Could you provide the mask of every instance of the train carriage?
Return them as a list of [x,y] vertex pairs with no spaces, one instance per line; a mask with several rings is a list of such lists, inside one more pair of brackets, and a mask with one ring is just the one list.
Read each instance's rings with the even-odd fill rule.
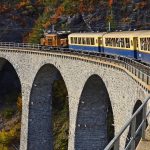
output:
[[138,37],[139,34],[143,32],[139,31],[141,32],[137,31],[125,31],[121,32],[111,32],[107,34],[105,34],[103,38],[104,52],[107,53],[121,55],[132,58],[137,58],[137,52],[139,48]]
[[81,50],[92,51],[103,52],[103,45],[102,38],[104,34],[107,34],[104,32],[100,33],[73,33],[68,36],[69,43],[69,47],[70,49]]
[[150,63],[150,30],[143,30],[145,31],[141,31],[138,36],[139,50],[138,48],[137,55],[137,59],[147,63]]
[[46,33],[43,38],[42,37],[40,42],[41,44],[42,45],[54,47],[67,47],[68,45],[68,34],[70,33],[66,33],[60,32],[62,33],[57,32],[55,33]]

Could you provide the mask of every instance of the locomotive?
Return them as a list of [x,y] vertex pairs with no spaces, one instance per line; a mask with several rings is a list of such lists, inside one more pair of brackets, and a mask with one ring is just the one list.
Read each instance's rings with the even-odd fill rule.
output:
[[45,33],[43,39],[42,37],[40,42],[41,44],[42,45],[54,47],[67,47],[68,45],[68,36],[69,32],[55,32],[53,33]]
[[142,30],[140,31],[131,31],[111,32],[97,32],[85,33],[57,34],[59,33],[52,34],[48,34],[44,37],[46,38],[41,39],[41,45],[45,45],[53,47],[69,47],[69,49],[77,50],[82,51],[88,51],[99,52],[109,54],[121,55],[127,57],[148,63],[150,63],[150,30]]

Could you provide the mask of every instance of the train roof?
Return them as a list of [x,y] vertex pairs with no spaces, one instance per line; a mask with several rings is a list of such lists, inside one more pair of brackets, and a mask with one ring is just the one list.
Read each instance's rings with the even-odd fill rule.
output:
[[68,36],[71,37],[88,37],[86,36],[90,37],[94,37],[97,36],[95,37],[104,36],[102,35],[106,34],[106,32],[89,32],[85,33],[73,33]]
[[58,32],[53,32],[43,34],[46,36],[51,36],[64,35],[69,35],[71,33],[69,32],[64,32],[60,31]]
[[110,32],[104,35],[104,37],[134,37],[138,36],[136,37],[145,36],[150,36],[150,30],[142,30],[138,31],[126,31],[114,32]]
[[150,30],[140,30],[138,31],[127,31],[111,32],[89,32],[85,33],[87,32],[83,33],[73,33],[68,36],[71,37],[96,37],[94,36],[98,37],[100,36],[107,37],[117,37],[115,36],[120,37],[137,37],[135,36],[139,37],[143,37],[145,36],[150,37]]

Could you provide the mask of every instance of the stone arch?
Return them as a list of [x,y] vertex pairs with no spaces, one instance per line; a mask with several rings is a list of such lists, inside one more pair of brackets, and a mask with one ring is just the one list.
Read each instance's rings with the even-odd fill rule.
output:
[[[30,95],[29,110],[29,114],[28,133],[28,150],[45,150],[49,149],[52,150],[54,146],[53,127],[53,109],[52,105],[53,97],[53,86],[54,82],[58,79],[62,79],[66,88],[66,85],[60,72],[54,65],[50,64],[44,64],[38,71],[35,77],[32,87]],[[57,105],[56,102],[55,105]],[[68,95],[68,90],[67,93]]]
[[113,114],[110,99],[105,85],[103,81],[99,76],[94,74],[94,75],[90,76],[86,82],[83,89],[80,99],[78,110],[76,123],[75,142],[75,149],[77,150],[84,149],[88,150],[95,149],[103,150],[108,143],[113,137],[114,135],[113,118]]
[[[11,116],[6,115],[0,117],[4,122],[3,123],[3,127],[0,128],[5,130],[7,127],[7,132],[9,136],[9,130],[11,129],[15,131],[15,135],[19,136],[20,138],[20,131],[21,113],[22,108],[21,103],[22,103],[21,99],[22,95],[22,91],[21,80],[17,71],[15,67],[12,62],[8,59],[1,57],[0,58],[0,107],[1,105],[0,109],[4,109],[2,110],[7,113],[7,112],[10,113]],[[10,145],[14,144],[19,150],[20,144],[20,140],[15,140],[19,138],[14,136],[13,139],[13,143],[9,143],[11,144],[6,148],[10,149],[14,148]],[[8,127],[7,122],[8,120],[10,123],[10,125]],[[8,117],[6,122],[6,119],[3,119],[4,116],[7,117]],[[16,131],[14,126],[18,127]],[[17,103],[20,105],[18,109],[17,104]]]

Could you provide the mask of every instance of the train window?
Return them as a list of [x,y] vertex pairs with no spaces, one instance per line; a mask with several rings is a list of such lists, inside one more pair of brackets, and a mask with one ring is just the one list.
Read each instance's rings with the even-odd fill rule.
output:
[[133,45],[137,48],[139,47],[138,38],[136,36],[133,41]]
[[110,38],[109,41],[109,46],[112,46],[112,38]]
[[87,38],[83,38],[85,39],[85,44],[87,44]]
[[141,51],[142,50],[148,51],[146,50],[150,51],[150,38],[140,38]]
[[108,46],[110,46],[111,40],[109,37],[108,42]]
[[87,44],[87,38],[85,38],[85,44]]
[[116,38],[116,46],[119,47],[120,47],[120,39],[118,38]]
[[86,42],[85,38],[82,38],[82,44],[86,44]]
[[105,38],[105,45],[108,46],[108,38]]
[[144,50],[144,43],[143,38],[140,38],[140,40],[141,50]]
[[78,44],[81,44],[81,38],[78,38]]
[[71,44],[75,43],[73,41],[73,37],[71,37]]
[[111,46],[111,38],[109,38],[108,41],[108,46]]
[[149,52],[149,38],[146,38],[146,47]]
[[146,38],[144,38],[144,48],[145,52],[147,49],[147,45]]
[[73,42],[75,45],[75,38],[73,38]]
[[116,47],[116,42],[114,37],[112,41],[113,47]]
[[91,43],[90,42],[90,38],[87,38],[87,44],[90,45]]
[[95,45],[94,38],[91,38],[91,45]]
[[130,48],[130,42],[129,38],[125,38],[126,46],[126,48]]
[[74,43],[77,44],[77,37],[74,38]]
[[48,39],[48,45],[52,45],[52,39]]
[[125,43],[124,38],[121,38],[121,47],[124,48],[125,47]]
[[148,51],[150,51],[150,38],[146,38],[148,39]]
[[118,47],[118,43],[116,42],[118,42],[118,38],[115,38],[115,47]]
[[99,45],[103,44],[102,43],[102,38],[98,38],[98,40],[97,40]]
[[105,41],[106,46],[115,47],[116,47],[116,39],[114,38],[106,38]]

